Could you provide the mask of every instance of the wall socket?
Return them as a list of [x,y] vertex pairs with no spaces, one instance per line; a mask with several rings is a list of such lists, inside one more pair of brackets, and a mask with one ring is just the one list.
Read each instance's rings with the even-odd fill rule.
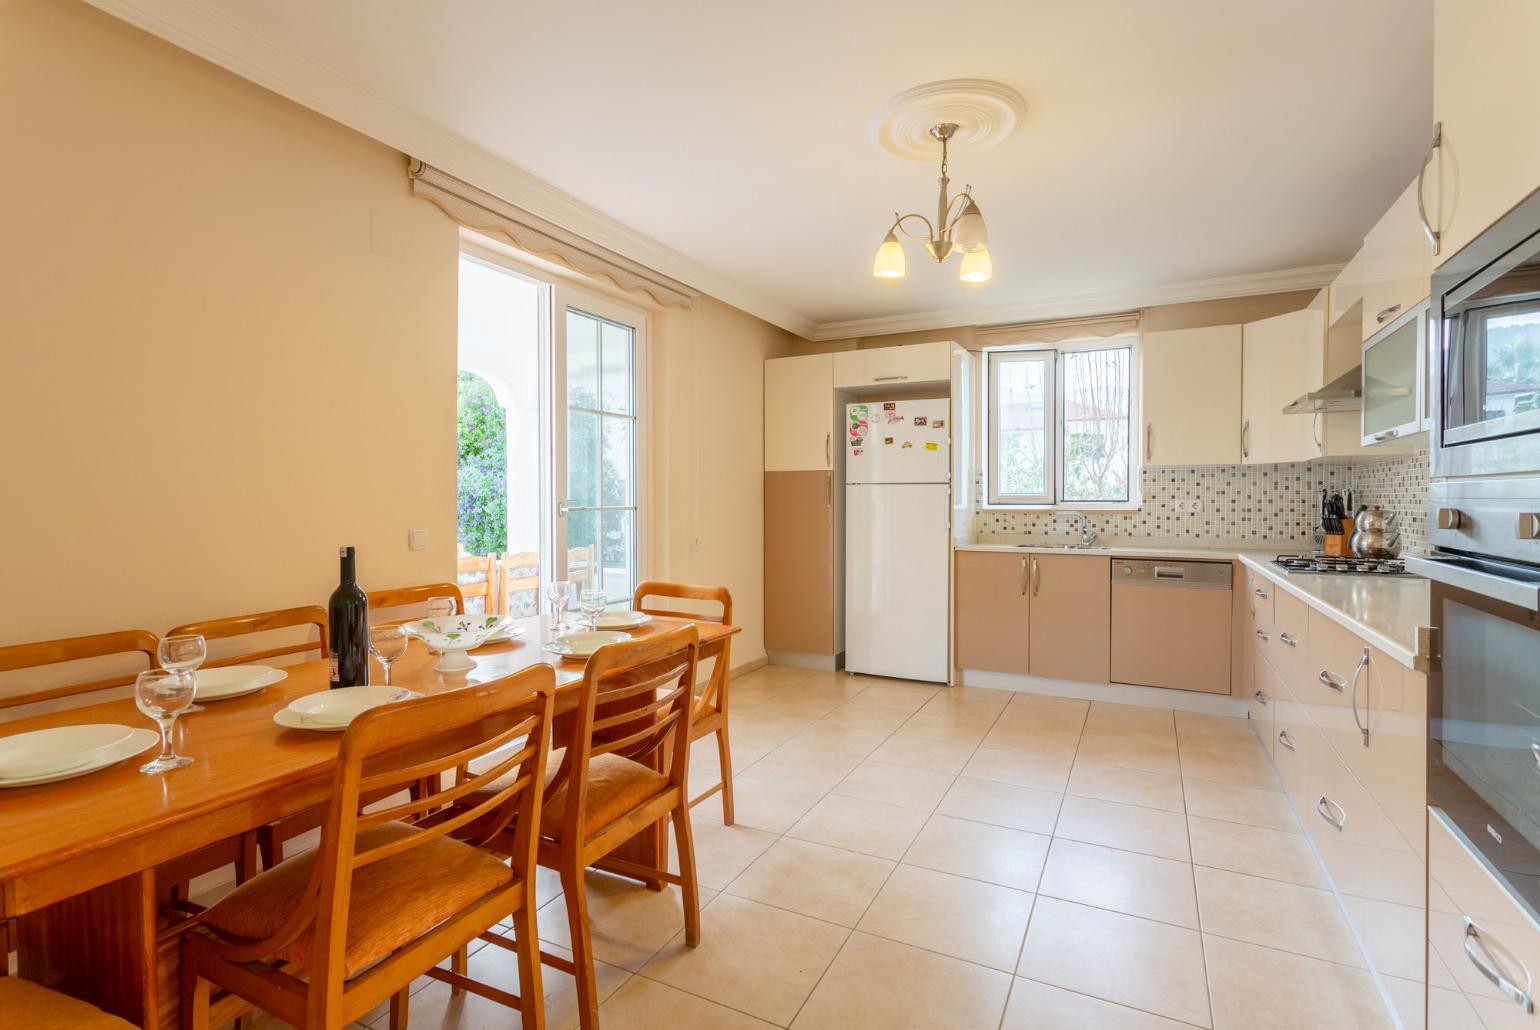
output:
[[425,529],[409,529],[408,540],[408,546],[410,551],[423,551],[428,549],[428,531]]
[[1192,497],[1176,499],[1173,503],[1173,510],[1177,513],[1199,513],[1202,509],[1202,502],[1200,498]]

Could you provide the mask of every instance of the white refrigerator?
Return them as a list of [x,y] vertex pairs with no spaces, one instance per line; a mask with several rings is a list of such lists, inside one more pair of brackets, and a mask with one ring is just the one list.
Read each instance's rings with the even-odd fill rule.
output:
[[847,404],[845,425],[846,513],[845,579],[846,601],[846,669],[852,672],[945,683],[949,680],[950,439],[950,405],[947,399],[927,399]]

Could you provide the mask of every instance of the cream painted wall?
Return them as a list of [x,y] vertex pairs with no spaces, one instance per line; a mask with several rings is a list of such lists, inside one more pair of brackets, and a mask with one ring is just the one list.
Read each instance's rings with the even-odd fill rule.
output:
[[[454,547],[456,228],[437,209],[410,196],[402,155],[87,7],[59,0],[16,0],[0,7],[0,133],[9,154],[0,175],[0,438],[4,439],[0,643],[132,627],[162,631],[181,620],[324,602],[337,579],[336,547],[356,544],[365,587],[432,581],[452,574]],[[408,552],[408,527],[429,529],[431,550]]]

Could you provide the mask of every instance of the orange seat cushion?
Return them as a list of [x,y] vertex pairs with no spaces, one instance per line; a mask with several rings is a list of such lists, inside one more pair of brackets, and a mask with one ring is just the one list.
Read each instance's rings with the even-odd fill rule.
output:
[[[486,851],[444,836],[355,870],[349,899],[345,956],[346,976],[353,976],[495,890],[509,885],[514,880],[508,866]],[[223,932],[246,938],[264,938],[276,932],[300,901],[316,859],[315,850],[283,862],[242,885],[202,914],[202,922]],[[358,834],[359,851],[423,832],[404,823],[387,823]],[[307,931],[274,956],[306,969],[312,963],[313,931]]]
[[[589,761],[585,811],[585,822],[589,836],[666,790],[671,785],[667,777],[635,761],[613,754],[593,756]],[[552,839],[560,836],[565,820],[568,783],[563,783],[545,800],[540,820],[541,834]],[[563,752],[558,751],[551,754],[547,767],[547,780],[554,776]]]
[[132,1024],[118,1017],[105,1013],[88,1003],[53,991],[15,976],[0,977],[0,1024],[11,1030],[135,1030]]

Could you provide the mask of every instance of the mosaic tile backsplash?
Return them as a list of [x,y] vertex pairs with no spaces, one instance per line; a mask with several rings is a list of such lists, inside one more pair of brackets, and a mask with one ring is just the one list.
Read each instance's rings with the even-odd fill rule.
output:
[[[1427,552],[1427,498],[1429,454],[1425,451],[1346,463],[1342,459],[1255,466],[1154,466],[1141,471],[1142,506],[1136,511],[1086,511],[1099,536],[1108,542],[1166,542],[1288,550],[1309,550],[1312,530],[1317,529],[1318,493],[1322,486],[1335,493],[1353,489],[1355,504],[1379,505],[1398,514],[1404,553]],[[1073,513],[986,509],[981,504],[982,480],[975,480],[972,536],[981,542],[1005,539],[1078,536],[1080,519]],[[1196,513],[1176,511],[1178,501],[1197,499],[1202,507]]]

